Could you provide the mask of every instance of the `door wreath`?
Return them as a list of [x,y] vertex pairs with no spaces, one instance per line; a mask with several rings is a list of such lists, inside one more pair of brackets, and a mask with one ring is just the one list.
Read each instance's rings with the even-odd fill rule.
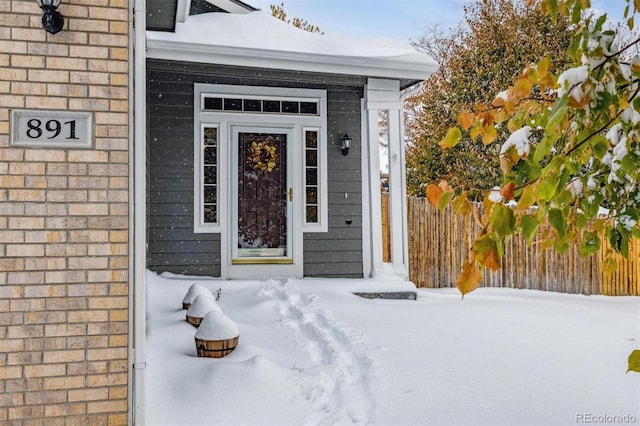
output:
[[249,148],[249,155],[248,162],[254,170],[258,170],[270,172],[276,167],[277,159],[277,150],[276,146],[271,144],[269,140],[263,140],[259,141],[254,141]]

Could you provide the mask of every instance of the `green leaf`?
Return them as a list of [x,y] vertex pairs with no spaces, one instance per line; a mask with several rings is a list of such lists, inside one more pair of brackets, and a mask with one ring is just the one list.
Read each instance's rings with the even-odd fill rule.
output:
[[558,9],[557,8],[557,0],[547,0],[548,10],[549,15],[555,23],[556,22]]
[[557,232],[559,237],[562,238],[566,235],[566,220],[561,210],[557,209],[550,209],[548,213],[548,219],[550,224]]
[[438,202],[438,207],[441,211],[444,210],[451,200],[455,194],[453,191],[448,191],[443,193]]
[[546,132],[551,132],[556,125],[566,117],[568,109],[568,96],[566,93],[564,96],[557,100],[549,115],[547,122],[546,128]]
[[596,22],[595,27],[595,31],[601,31],[605,22],[606,22],[607,16],[608,15],[604,14],[600,16]]
[[538,184],[536,193],[539,199],[544,201],[551,200],[555,194],[558,185],[557,176],[548,176],[546,179],[542,180]]
[[628,253],[629,245],[628,247],[629,239],[629,232],[622,228],[619,229],[613,228],[609,236],[609,242],[611,246],[614,250],[622,255],[625,259],[628,258]]
[[578,213],[576,217],[576,228],[580,230],[585,228],[588,224],[588,219],[586,215],[581,213]]
[[629,152],[622,160],[620,164],[623,171],[630,175],[637,174],[639,169],[638,165],[640,165],[640,156],[634,152]]
[[551,151],[552,146],[554,141],[552,137],[547,134],[545,135],[536,148],[533,158],[534,163],[540,163],[544,158],[548,156]]
[[632,351],[628,358],[628,367],[627,372],[632,371],[640,373],[640,350],[637,350],[637,349]]
[[595,217],[598,213],[600,207],[604,200],[604,196],[598,192],[599,193],[591,194],[585,198],[580,200],[580,205],[586,216],[586,217],[590,219]]
[[601,160],[609,150],[610,144],[608,140],[603,135],[599,135],[594,137],[594,141],[592,144],[592,148],[594,156],[598,159]]
[[460,141],[462,137],[461,130],[457,127],[453,127],[448,130],[446,136],[442,140],[439,145],[443,148],[452,148],[456,146]]
[[537,231],[540,221],[536,216],[529,215],[525,215],[521,218],[520,225],[523,235],[530,244],[536,235]]
[[579,1],[574,4],[573,10],[572,8],[571,20],[572,24],[576,25],[580,23],[581,17],[581,13],[582,9]]
[[575,36],[571,38],[571,40],[569,46],[567,50],[567,53],[570,58],[574,58],[578,57],[578,54],[580,46],[580,42],[581,38],[577,36]]
[[500,238],[513,234],[516,222],[516,220],[512,209],[501,204],[498,204],[494,206],[489,222],[496,234]]
[[553,245],[554,249],[557,253],[562,254],[568,251],[569,247],[569,245],[565,238],[561,238],[563,239],[558,239],[554,241]]
[[554,200],[558,206],[566,206],[572,204],[574,199],[573,196],[569,190],[563,189],[559,191]]
[[600,239],[596,233],[590,232],[585,232],[583,236],[583,240],[579,247],[579,254],[584,257],[588,255],[593,254],[599,252],[601,247],[601,243]]

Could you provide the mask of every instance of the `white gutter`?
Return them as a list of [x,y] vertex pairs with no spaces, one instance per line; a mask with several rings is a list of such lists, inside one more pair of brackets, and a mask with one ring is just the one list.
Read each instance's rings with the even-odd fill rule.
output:
[[282,51],[230,46],[220,46],[200,44],[171,40],[154,39],[151,31],[147,45],[148,49],[147,54],[148,58],[224,65],[279,69],[364,76],[397,79],[423,80],[437,70],[437,64],[411,60],[403,60],[402,56],[382,56],[360,57],[311,53]]
[[133,227],[129,234],[133,236],[133,289],[131,309],[133,309],[133,348],[133,408],[131,425],[144,425],[146,420],[145,411],[145,369],[146,365],[145,348],[146,315],[145,292],[146,246],[146,68],[146,0],[130,0],[135,1],[134,14],[134,37],[133,84],[134,88],[133,109],[134,136],[133,141],[133,179],[131,180],[130,193],[133,192]]

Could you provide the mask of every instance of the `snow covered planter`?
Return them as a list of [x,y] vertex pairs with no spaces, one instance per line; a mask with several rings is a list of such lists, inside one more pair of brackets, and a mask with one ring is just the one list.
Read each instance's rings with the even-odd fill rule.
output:
[[197,283],[193,283],[184,297],[182,301],[182,309],[189,309],[191,305],[198,295],[203,295],[207,296],[213,300],[213,294],[207,288],[202,285]]
[[186,313],[186,318],[187,322],[188,322],[196,327],[200,326],[202,320],[207,313],[211,311],[217,311],[222,312],[222,311],[218,304],[209,296],[205,294],[197,296],[191,305],[188,309]]
[[205,315],[198,329],[195,334],[195,343],[198,357],[202,357],[221,358],[230,354],[237,346],[239,339],[239,330],[235,322],[221,312],[220,311],[212,310]]

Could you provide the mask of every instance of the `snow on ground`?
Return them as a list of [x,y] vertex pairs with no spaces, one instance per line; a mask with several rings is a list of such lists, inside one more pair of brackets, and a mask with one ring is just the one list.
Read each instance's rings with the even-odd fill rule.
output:
[[[349,292],[367,285],[367,280],[296,280],[230,281],[147,273],[146,417],[149,425],[306,425],[328,424],[421,425],[569,425],[585,423],[640,423],[640,374],[625,374],[627,355],[640,345],[640,298],[571,295],[508,289],[479,289],[462,300],[456,289],[418,289],[418,301],[362,299]],[[189,287],[196,281],[214,292],[222,288],[219,304],[225,314],[235,321],[241,331],[237,350],[223,359],[197,358],[194,340],[195,328],[187,322],[180,304]],[[398,282],[389,281],[386,288],[397,291]],[[384,283],[372,283],[378,292]]]

